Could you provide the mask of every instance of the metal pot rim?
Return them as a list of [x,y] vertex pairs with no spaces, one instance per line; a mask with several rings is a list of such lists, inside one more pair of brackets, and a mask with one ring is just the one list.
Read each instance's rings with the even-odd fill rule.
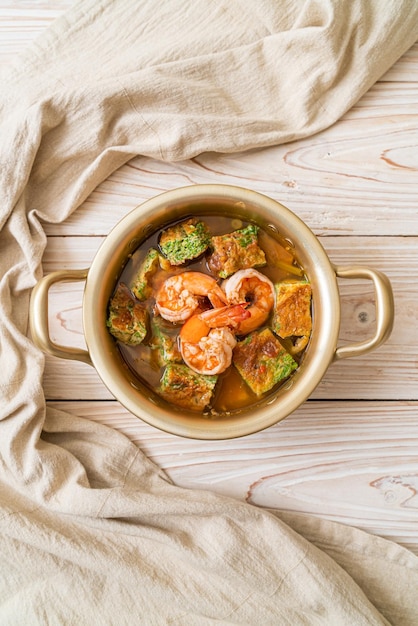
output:
[[[127,214],[110,232],[96,254],[88,272],[83,299],[83,322],[86,343],[92,363],[106,386],[116,399],[132,413],[157,428],[180,436],[201,439],[225,439],[247,435],[268,427],[282,420],[299,407],[316,388],[335,356],[340,324],[340,302],[335,270],[318,239],[301,219],[279,202],[252,190],[230,185],[211,184],[186,186],[162,193],[146,201]],[[108,301],[124,264],[131,253],[155,228],[196,211],[207,212],[209,207],[226,210],[256,221],[262,226],[271,230],[276,228],[293,242],[299,259],[312,285],[314,311],[312,337],[303,362],[293,376],[276,393],[254,408],[217,419],[169,411],[156,402],[152,392],[141,386],[121,361],[115,343],[106,329],[106,313]]]

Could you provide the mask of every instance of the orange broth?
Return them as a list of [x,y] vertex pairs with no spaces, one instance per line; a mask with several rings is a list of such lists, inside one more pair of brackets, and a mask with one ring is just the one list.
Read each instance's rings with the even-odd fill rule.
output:
[[[265,253],[267,262],[265,266],[255,268],[275,283],[291,278],[302,280],[306,278],[303,270],[297,260],[291,242],[277,235],[273,236],[259,227],[258,236],[258,243]],[[247,407],[260,401],[260,397],[253,393],[232,364],[225,373],[219,375],[211,405],[204,413],[210,416],[217,416]],[[139,346],[129,346],[118,342],[118,346],[124,360],[137,377],[150,388],[154,390],[158,387],[164,368],[158,364],[155,351],[150,348],[149,336]],[[151,281],[153,295],[143,303],[147,308],[151,319],[155,312],[155,295],[161,285],[169,276],[191,270],[200,272],[213,276],[208,267],[206,254],[199,258],[179,266],[172,266],[167,270],[159,268]],[[159,231],[141,244],[132,255],[118,280],[130,286],[149,248],[158,248]],[[249,222],[227,216],[211,215],[199,215],[199,220],[205,222],[212,236],[225,234],[248,226]],[[178,341],[178,335],[182,325],[164,321],[164,330]],[[299,354],[293,358],[299,363],[306,348]],[[280,339],[285,348],[288,341]],[[164,229],[174,225],[170,222]],[[287,381],[283,380],[274,389]],[[270,319],[262,327],[269,325]],[[166,401],[160,399],[165,405]],[[291,271],[287,271],[290,265]]]

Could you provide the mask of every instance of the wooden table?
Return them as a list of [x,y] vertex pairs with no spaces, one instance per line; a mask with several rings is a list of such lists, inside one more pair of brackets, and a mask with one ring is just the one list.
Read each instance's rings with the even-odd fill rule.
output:
[[[275,198],[299,215],[316,232],[334,264],[367,264],[385,272],[393,284],[396,307],[395,330],[386,344],[367,356],[340,361],[332,365],[311,398],[290,417],[263,432],[235,440],[209,442],[184,439],[158,431],[129,414],[112,398],[93,369],[81,363],[47,358],[43,387],[49,404],[119,429],[140,446],[180,486],[206,489],[243,499],[256,505],[304,512],[358,527],[393,540],[418,552],[418,83],[418,44],[414,45],[338,123],[319,135],[282,146],[230,155],[205,154],[173,165],[138,156],[119,169],[97,188],[73,216],[63,224],[46,225],[48,244],[43,263],[45,273],[58,269],[88,267],[104,237],[118,220],[141,202],[165,190],[196,183],[224,183],[249,187]],[[14,55],[70,4],[70,0],[47,2],[3,2],[0,7],[0,69],[5,68]],[[363,340],[374,332],[375,313],[373,289],[367,281],[340,281],[343,316],[340,343]],[[51,293],[51,337],[60,344],[84,347],[81,317],[82,283],[56,286]]]

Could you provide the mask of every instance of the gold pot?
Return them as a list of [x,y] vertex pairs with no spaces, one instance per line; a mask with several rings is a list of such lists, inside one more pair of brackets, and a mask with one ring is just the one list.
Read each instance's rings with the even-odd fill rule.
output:
[[[45,276],[34,288],[31,299],[30,324],[33,341],[42,350],[56,357],[80,360],[93,366],[113,396],[134,415],[162,430],[181,436],[199,439],[226,439],[250,434],[266,428],[282,420],[302,404],[313,392],[334,360],[365,354],[384,342],[392,330],[394,315],[393,295],[389,280],[381,272],[362,266],[337,267],[332,264],[317,238],[304,222],[283,205],[264,195],[244,188],[216,184],[188,186],[163,193],[141,204],[122,219],[104,240],[88,270],[58,271]],[[141,384],[124,363],[115,342],[106,328],[107,305],[122,270],[130,255],[142,241],[168,223],[192,215],[204,215],[210,213],[215,214],[226,213],[247,221],[253,221],[270,233],[278,232],[294,244],[296,254],[312,285],[313,325],[310,343],[299,368],[287,382],[266,398],[251,408],[217,418],[208,418],[198,414],[191,415],[165,408],[151,390]],[[374,284],[376,305],[376,333],[369,340],[337,348],[340,326],[341,308],[337,277],[370,279]],[[57,345],[50,339],[48,329],[48,292],[51,284],[62,281],[85,281],[83,301],[83,325],[87,350]]]

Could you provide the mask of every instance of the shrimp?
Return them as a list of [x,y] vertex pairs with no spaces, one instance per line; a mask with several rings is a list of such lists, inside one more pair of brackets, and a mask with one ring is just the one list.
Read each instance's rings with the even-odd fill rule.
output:
[[224,293],[214,278],[201,272],[191,271],[187,271],[170,277],[166,279],[159,289],[156,296],[156,308],[160,315],[165,319],[172,322],[183,322],[193,315],[198,308],[202,298],[206,296],[214,307],[221,307],[226,304],[226,298]]
[[222,287],[230,304],[242,303],[245,302],[249,303],[247,309],[250,314],[250,318],[240,321],[237,334],[247,334],[262,325],[267,319],[273,307],[275,295],[273,283],[265,275],[254,269],[241,269],[236,272],[223,283]]
[[180,347],[183,360],[191,369],[198,373],[208,375],[214,375],[222,373],[231,365],[233,350],[237,342],[233,330],[237,328],[242,321],[250,315],[244,306],[240,304],[207,310],[202,313],[194,315],[187,320],[180,331]]

